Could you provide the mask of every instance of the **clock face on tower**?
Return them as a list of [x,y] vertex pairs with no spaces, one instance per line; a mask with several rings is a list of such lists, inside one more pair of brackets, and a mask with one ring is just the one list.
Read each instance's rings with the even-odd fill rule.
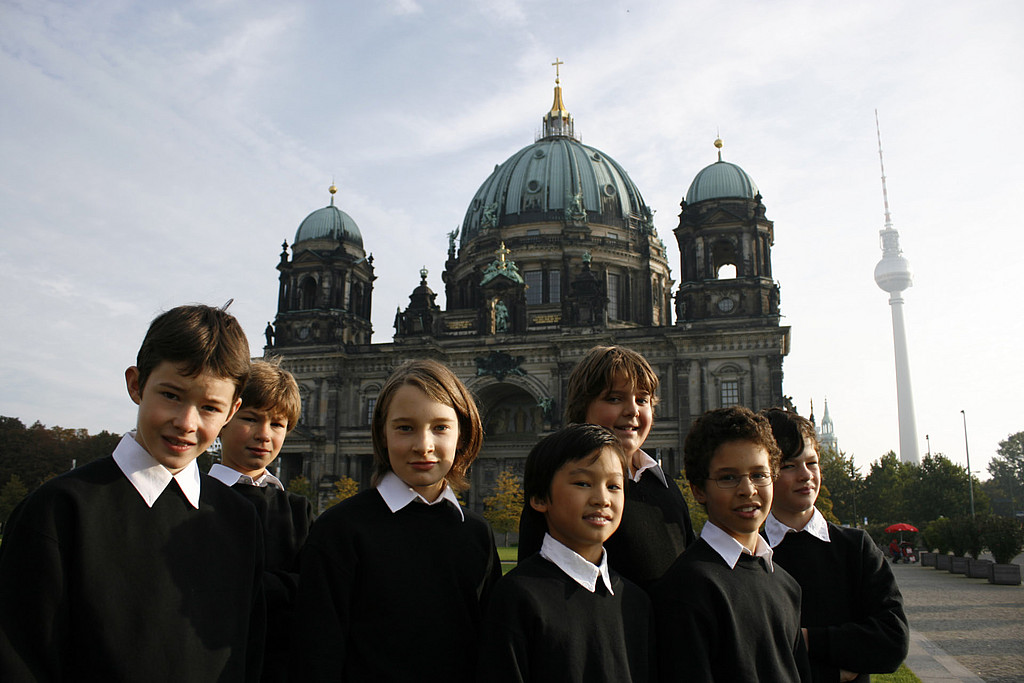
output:
[[309,337],[310,330],[308,326],[303,326],[298,329],[297,334],[299,339],[304,340]]
[[717,306],[720,311],[724,313],[729,313],[733,311],[735,307],[735,302],[732,298],[728,297],[724,297],[718,301]]

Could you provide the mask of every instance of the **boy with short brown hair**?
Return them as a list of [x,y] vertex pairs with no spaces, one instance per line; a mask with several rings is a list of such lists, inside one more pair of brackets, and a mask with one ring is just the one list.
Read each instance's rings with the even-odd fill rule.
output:
[[11,516],[0,552],[0,681],[85,680],[181,681],[186,680],[258,680],[264,627],[261,584],[263,553],[260,525],[251,506],[197,469],[195,458],[207,449],[240,405],[239,395],[249,371],[249,347],[238,321],[221,309],[198,305],[177,307],[157,317],[151,324],[134,365],[125,372],[128,393],[139,407],[136,431],[125,434],[113,454],[48,481],[19,504]]
[[299,571],[298,557],[313,519],[312,504],[308,498],[286,491],[281,481],[267,469],[279,455],[286,437],[299,421],[301,400],[297,383],[291,373],[281,367],[278,359],[254,361],[241,397],[241,407],[221,431],[221,462],[213,465],[209,474],[249,501],[255,508],[262,524],[265,552],[264,590],[267,606],[267,634],[262,681],[287,681],[291,667],[288,660]]
[[677,560],[650,592],[656,616],[660,680],[737,681],[769,680],[774,682],[809,681],[810,675],[800,625],[800,589],[796,581],[772,561],[772,550],[758,532],[772,505],[772,481],[778,471],[780,454],[766,419],[741,406],[708,411],[692,425],[683,449],[686,475],[695,499],[706,508],[708,518],[699,538]]

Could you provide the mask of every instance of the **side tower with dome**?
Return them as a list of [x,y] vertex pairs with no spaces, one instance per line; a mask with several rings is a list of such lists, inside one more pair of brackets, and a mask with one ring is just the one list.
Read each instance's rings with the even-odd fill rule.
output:
[[[645,447],[673,477],[682,470],[682,446],[692,421],[708,409],[740,403],[756,410],[782,404],[782,359],[788,351],[789,329],[780,325],[778,288],[772,279],[770,258],[773,230],[753,180],[740,167],[720,161],[699,173],[688,190],[675,236],[681,253],[680,287],[675,293],[666,247],[655,226],[652,211],[624,168],[603,150],[581,143],[556,75],[553,102],[534,141],[499,164],[471,197],[460,227],[447,234],[448,255],[441,272],[444,302],[431,287],[429,265],[408,273],[412,288],[407,305],[396,310],[392,343],[370,343],[369,308],[374,275],[354,221],[332,204],[311,214],[300,226],[289,260],[286,248],[279,264],[281,287],[275,330],[268,330],[267,354],[280,355],[299,382],[304,401],[302,421],[285,443],[282,460],[284,480],[304,474],[326,500],[338,478],[346,475],[368,487],[372,468],[370,422],[379,388],[397,365],[411,358],[433,358],[450,366],[474,394],[485,425],[484,449],[471,471],[466,503],[479,511],[503,469],[521,474],[526,455],[539,438],[561,426],[569,372],[592,345],[622,344],[644,354],[662,380],[657,417]],[[731,264],[736,277],[723,276]]]

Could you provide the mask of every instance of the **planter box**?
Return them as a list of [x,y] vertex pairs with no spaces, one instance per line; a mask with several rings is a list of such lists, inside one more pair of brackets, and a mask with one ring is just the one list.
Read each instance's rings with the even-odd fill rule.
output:
[[989,566],[993,564],[993,562],[989,560],[970,559],[968,562],[968,568],[967,575],[971,578],[988,578],[990,573]]
[[942,571],[949,571],[951,564],[952,555],[944,554],[937,554],[936,559],[936,569]]
[[988,583],[1003,585],[1021,585],[1021,566],[1016,564],[1000,564],[992,563],[989,568]]
[[954,556],[950,558],[950,564],[949,573],[962,574],[966,574],[968,570],[968,558],[964,557],[958,557]]
[[[928,567],[935,567],[937,554],[929,552],[921,552],[920,555],[920,560],[921,566]],[[987,571],[985,576],[987,577]]]

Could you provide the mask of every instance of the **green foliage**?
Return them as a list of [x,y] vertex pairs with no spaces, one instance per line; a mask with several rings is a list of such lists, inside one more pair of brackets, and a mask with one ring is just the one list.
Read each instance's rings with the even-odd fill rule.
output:
[[858,513],[858,502],[863,506],[864,479],[855,464],[853,457],[831,448],[823,448],[819,453],[819,467],[823,483],[827,485],[834,515],[839,522],[854,525],[861,524],[863,513]]
[[953,543],[952,536],[953,532],[952,527],[952,521],[948,518],[942,517],[929,523],[924,529],[922,533],[922,538],[926,547],[930,549],[935,548],[939,554],[947,554],[952,548]]
[[13,474],[0,490],[0,524],[5,524],[13,510],[17,505],[28,493],[28,489],[17,474]]
[[1024,549],[1024,529],[1018,520],[995,515],[991,515],[985,521],[982,531],[982,537],[985,545],[993,555],[997,563],[1008,564]]
[[57,426],[49,428],[38,422],[27,428],[18,418],[0,416],[0,482],[8,482],[16,473],[29,491],[33,490],[48,478],[69,470],[75,465],[79,466],[111,454],[122,437],[105,431],[91,436],[86,429],[70,429]]
[[358,483],[352,477],[344,476],[334,482],[335,493],[325,502],[325,510],[358,493],[359,487]]
[[1024,431],[1009,435],[1005,440],[999,443],[996,456],[991,459],[988,466],[988,470],[994,486],[1003,497],[1008,498],[1010,502],[1008,514],[1012,516],[1015,511],[1024,508]]
[[891,674],[872,674],[870,677],[872,683],[921,683],[921,679],[916,676],[905,664],[902,664],[898,670]]
[[311,501],[315,511],[317,508],[317,503],[314,489],[310,481],[304,476],[300,474],[291,478],[286,487],[288,491],[305,497]]
[[892,450],[879,459],[871,464],[866,478],[863,496],[862,514],[872,522],[884,522],[886,526],[898,521],[904,521],[901,504],[908,475],[908,467],[912,467],[901,462]]
[[484,509],[483,516],[489,521],[494,531],[505,534],[505,545],[508,545],[508,533],[517,530],[524,503],[524,496],[520,477],[507,468],[501,472],[496,479],[492,494],[484,499]]
[[693,495],[688,482],[685,477],[685,473],[681,471],[675,481],[681,492],[688,507],[690,515],[692,527],[695,534],[699,539],[700,534],[707,519],[707,515],[705,507],[696,501]]
[[815,504],[826,520],[839,526],[840,522],[834,513],[834,506],[830,494],[829,488],[822,482],[818,497]]

